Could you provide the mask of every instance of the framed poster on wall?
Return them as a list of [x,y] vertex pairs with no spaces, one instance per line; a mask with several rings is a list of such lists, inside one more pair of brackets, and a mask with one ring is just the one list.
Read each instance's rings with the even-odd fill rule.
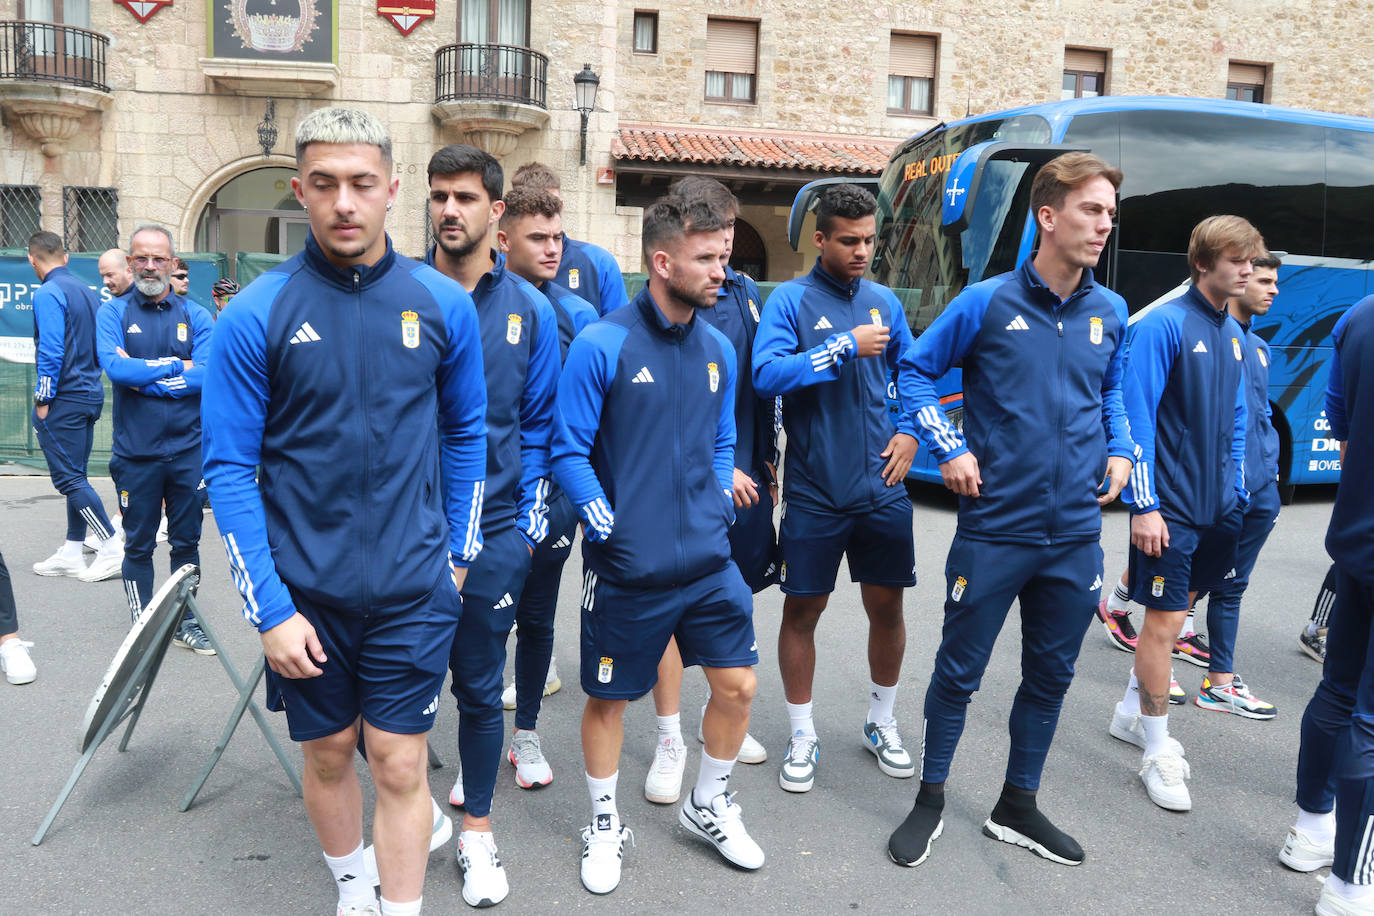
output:
[[209,55],[214,58],[321,63],[336,63],[338,55],[338,0],[207,0],[209,31]]

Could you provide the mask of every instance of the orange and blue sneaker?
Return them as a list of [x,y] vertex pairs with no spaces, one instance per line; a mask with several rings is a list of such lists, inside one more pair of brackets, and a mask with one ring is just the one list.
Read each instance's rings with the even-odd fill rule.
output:
[[1213,685],[1208,677],[1204,678],[1199,692],[1195,699],[1195,704],[1200,708],[1235,714],[1247,718],[1264,720],[1273,718],[1278,714],[1274,705],[1254,697],[1238,675],[1233,675],[1232,683],[1222,686]]
[[1185,705],[1188,694],[1182,689],[1177,680],[1173,670],[1171,668],[1171,679],[1169,687],[1169,703],[1172,705]]
[[1098,616],[1105,629],[1110,643],[1115,647],[1126,652],[1135,652],[1138,639],[1138,635],[1130,619],[1129,611],[1113,611],[1108,609],[1106,599],[1102,599],[1098,606]]
[[1210,661],[1210,650],[1205,637],[1199,634],[1190,631],[1177,640],[1172,653],[1173,657],[1203,668],[1209,667]]

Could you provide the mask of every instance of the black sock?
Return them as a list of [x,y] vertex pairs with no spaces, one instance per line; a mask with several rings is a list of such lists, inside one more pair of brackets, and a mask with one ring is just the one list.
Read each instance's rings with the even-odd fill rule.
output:
[[[1032,850],[1045,857],[1071,864],[1078,864],[1084,860],[1084,854],[1080,846],[1072,837],[1055,827],[1036,806],[1036,792],[1005,783],[1003,790],[989,820],[992,825],[1013,830],[1039,847]],[[1004,836],[1000,837],[985,826],[985,833],[1003,841],[1014,842]]]
[[943,783],[933,784],[923,782],[912,810],[902,824],[891,836],[889,842],[889,855],[898,865],[913,866],[920,864],[930,853],[931,845],[942,829],[942,813],[944,802]]

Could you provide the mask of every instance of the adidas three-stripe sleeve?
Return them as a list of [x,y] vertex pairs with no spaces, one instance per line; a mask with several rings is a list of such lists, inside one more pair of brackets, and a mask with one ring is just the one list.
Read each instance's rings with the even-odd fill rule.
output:
[[798,310],[803,288],[795,283],[778,287],[763,307],[753,349],[753,379],[756,392],[763,397],[781,396],[799,388],[838,378],[843,364],[853,356],[856,346],[854,335],[847,330],[829,336],[820,344],[807,351],[797,352],[800,337],[797,330]]
[[599,322],[587,327],[571,342],[559,381],[554,417],[554,436],[552,448],[552,467],[555,478],[577,508],[585,526],[584,535],[589,541],[600,542],[609,537],[614,525],[614,513],[590,460],[599,427],[605,397],[615,376],[618,353],[627,335],[623,327],[605,322]]
[[922,442],[929,450],[938,463],[942,464],[969,451],[962,433],[951,424],[939,402],[935,383],[973,350],[987,310],[991,293],[987,284],[979,284],[959,293],[913,344],[913,381],[917,432]]

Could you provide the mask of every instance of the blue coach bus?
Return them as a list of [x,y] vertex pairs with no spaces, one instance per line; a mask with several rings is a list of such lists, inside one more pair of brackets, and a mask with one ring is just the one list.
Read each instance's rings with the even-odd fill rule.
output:
[[[1249,103],[1194,98],[1109,96],[1061,101],[983,115],[934,127],[898,146],[877,185],[880,231],[869,277],[901,292],[914,333],[920,334],[964,286],[1012,269],[1032,251],[1036,231],[1027,200],[1034,175],[1042,163],[1067,150],[1089,150],[1123,169],[1117,226],[1095,272],[1098,279],[1124,296],[1133,314],[1188,279],[1186,251],[1192,226],[1207,216],[1227,212],[1245,217],[1258,227],[1271,249],[1284,254],[1277,299],[1255,328],[1274,351],[1269,387],[1274,423],[1281,436],[1280,476],[1287,496],[1297,484],[1335,482],[1341,463],[1322,411],[1332,327],[1345,309],[1374,290],[1374,120]],[[956,424],[963,418],[958,370],[942,381],[942,402]],[[806,211],[828,179],[804,187],[794,206],[791,229],[794,246]],[[938,483],[940,474],[923,449],[911,476]]]

